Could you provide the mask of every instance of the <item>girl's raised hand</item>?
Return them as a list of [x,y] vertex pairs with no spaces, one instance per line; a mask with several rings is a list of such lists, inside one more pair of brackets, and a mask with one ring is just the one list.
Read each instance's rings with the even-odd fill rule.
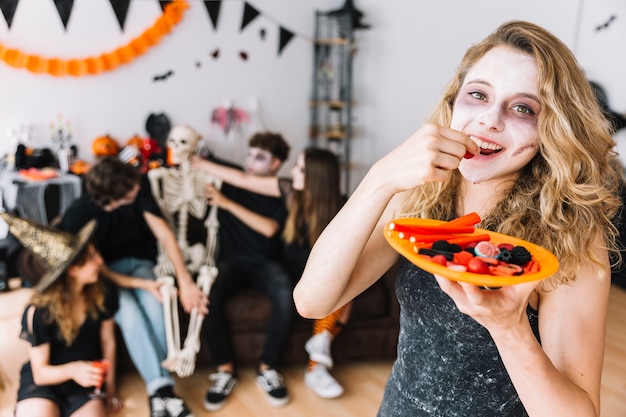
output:
[[458,167],[461,160],[466,156],[478,154],[480,149],[466,134],[449,128],[432,124],[425,124],[404,142],[376,163],[373,170],[379,178],[383,179],[396,192],[404,191],[429,182],[444,182],[448,177],[450,172]]

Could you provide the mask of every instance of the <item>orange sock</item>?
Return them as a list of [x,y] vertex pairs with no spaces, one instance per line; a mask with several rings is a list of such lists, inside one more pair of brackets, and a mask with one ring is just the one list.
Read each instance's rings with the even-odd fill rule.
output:
[[328,331],[334,336],[339,333],[343,324],[339,323],[339,319],[346,307],[345,305],[334,312],[324,318],[315,320],[313,326],[313,336],[323,332],[324,331]]
[[[313,336],[321,333],[324,331],[330,332],[333,338],[339,333],[343,327],[343,323],[338,321],[346,307],[345,305],[334,312],[327,316],[321,319],[316,319],[313,324]],[[317,362],[309,360],[307,370],[311,370]]]
[[338,320],[330,331],[333,337],[333,340],[342,330],[344,325],[345,324],[339,321]]

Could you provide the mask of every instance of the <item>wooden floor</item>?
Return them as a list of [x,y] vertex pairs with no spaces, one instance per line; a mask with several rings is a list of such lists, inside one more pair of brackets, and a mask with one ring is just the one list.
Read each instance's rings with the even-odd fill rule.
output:
[[[367,362],[335,367],[333,374],[344,385],[345,391],[343,396],[337,399],[325,400],[318,397],[303,384],[303,367],[292,367],[280,370],[283,375],[291,397],[290,403],[280,409],[270,405],[255,381],[255,373],[253,369],[240,370],[239,383],[222,409],[212,413],[205,411],[202,404],[202,399],[210,384],[207,376],[213,369],[198,369],[191,377],[178,380],[176,391],[183,397],[196,416],[234,417],[259,416],[309,417],[314,416],[335,417],[358,416],[375,416],[382,396],[383,387],[390,370],[391,362]],[[124,394],[126,408],[122,416],[126,417],[147,416],[147,399],[142,382],[137,374],[123,377],[120,389]]]
[[[207,378],[212,369],[198,369],[191,377],[178,380],[177,390],[197,416],[235,417],[260,416],[326,416],[330,417],[359,416],[375,416],[391,366],[391,361],[337,365],[332,373],[344,385],[345,394],[338,399],[326,400],[316,397],[303,383],[303,367],[281,369],[293,400],[283,408],[275,408],[269,405],[254,379],[254,371],[250,369],[240,370],[240,383],[223,409],[213,413],[203,410],[202,398],[210,384]],[[614,286],[611,292],[607,333],[607,343],[602,388],[602,417],[615,417],[626,416],[626,290]],[[27,358],[26,345],[16,337],[23,306],[28,297],[28,290],[18,289],[0,295],[0,417],[11,417],[15,399],[17,378],[20,366]],[[121,376],[120,391],[125,402],[125,410],[116,416],[123,417],[139,417],[148,416],[147,398],[142,381],[136,373],[132,372]]]
[[605,356],[602,386],[602,406],[601,417],[622,417],[626,416],[626,290],[614,285],[611,292],[609,305]]

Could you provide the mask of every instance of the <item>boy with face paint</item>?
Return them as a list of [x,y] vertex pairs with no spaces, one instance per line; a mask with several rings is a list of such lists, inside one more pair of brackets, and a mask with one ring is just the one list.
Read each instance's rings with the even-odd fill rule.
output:
[[[257,381],[272,405],[283,406],[290,400],[281,375],[275,369],[280,357],[281,350],[295,314],[292,296],[293,285],[289,275],[281,264],[281,231],[287,216],[287,210],[282,198],[258,194],[224,183],[219,191],[214,186],[206,186],[207,203],[219,207],[219,251],[217,262],[219,273],[209,296],[211,311],[203,322],[202,335],[209,348],[218,372],[209,376],[214,383],[205,396],[204,405],[207,410],[214,411],[222,407],[237,383],[237,376],[232,347],[230,341],[225,309],[228,299],[243,288],[250,287],[266,295],[272,303],[272,309],[267,336],[258,367]],[[244,170],[251,175],[264,176],[275,176],[288,156],[289,146],[280,134],[265,132],[254,135],[249,142],[249,151]]]

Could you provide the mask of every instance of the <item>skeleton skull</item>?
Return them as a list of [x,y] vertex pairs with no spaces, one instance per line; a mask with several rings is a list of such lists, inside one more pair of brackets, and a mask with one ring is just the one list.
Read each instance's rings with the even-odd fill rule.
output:
[[186,126],[176,126],[172,128],[168,136],[166,143],[169,150],[169,163],[175,165],[181,164],[184,161],[188,161],[193,153],[194,153],[199,142],[200,136],[193,128]]

